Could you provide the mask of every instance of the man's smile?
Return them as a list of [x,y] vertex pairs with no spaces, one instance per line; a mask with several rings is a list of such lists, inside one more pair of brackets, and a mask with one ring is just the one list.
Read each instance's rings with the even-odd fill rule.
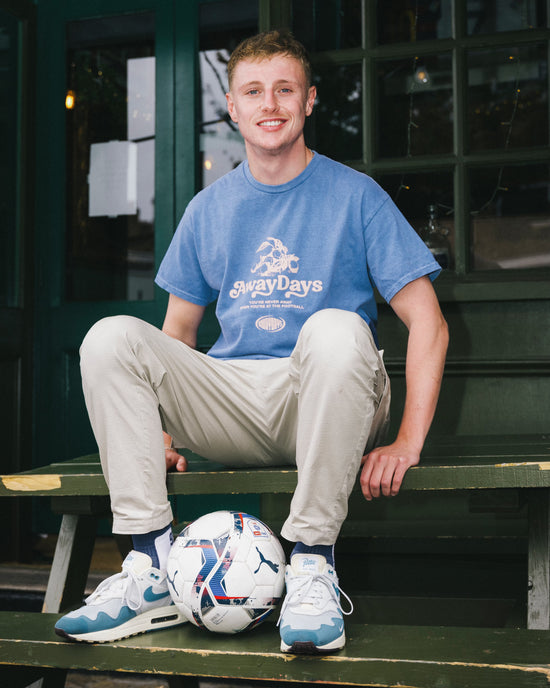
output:
[[285,123],[286,120],[282,119],[272,119],[270,120],[263,120],[259,122],[258,121],[258,126],[264,127],[268,128],[273,127],[273,128],[281,125]]

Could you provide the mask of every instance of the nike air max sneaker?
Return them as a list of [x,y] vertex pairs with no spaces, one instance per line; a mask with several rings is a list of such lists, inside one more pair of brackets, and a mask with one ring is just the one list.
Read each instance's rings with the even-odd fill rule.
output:
[[[281,643],[281,651],[299,654],[313,654],[333,652],[342,649],[345,644],[345,636],[343,615],[351,614],[353,607],[351,601],[339,587],[337,577],[333,567],[327,563],[323,556],[299,553],[292,556],[290,565],[286,567],[285,579],[287,591],[279,620]],[[340,591],[352,605],[350,611],[344,613],[340,604]]]
[[152,566],[151,558],[146,554],[132,550],[123,562],[122,572],[105,579],[85,601],[84,606],[60,618],[55,627],[56,634],[72,640],[90,642],[108,642],[134,635],[183,623],[186,619],[177,609],[171,599],[165,574]]

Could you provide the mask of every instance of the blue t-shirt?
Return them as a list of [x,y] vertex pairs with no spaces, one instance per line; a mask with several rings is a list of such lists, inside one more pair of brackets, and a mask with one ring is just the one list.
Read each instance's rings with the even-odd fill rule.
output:
[[208,354],[221,358],[265,358],[289,356],[295,345],[300,329],[309,316],[320,309],[336,308],[358,313],[375,331],[377,314],[373,283],[387,302],[409,282],[425,275],[435,278],[441,269],[430,252],[384,191],[370,177],[317,153],[302,173],[288,183],[273,186],[260,183],[253,177],[246,161],[199,193],[188,206],[155,278],[158,285],[180,298],[205,306],[217,299],[216,313],[221,327],[221,335]]

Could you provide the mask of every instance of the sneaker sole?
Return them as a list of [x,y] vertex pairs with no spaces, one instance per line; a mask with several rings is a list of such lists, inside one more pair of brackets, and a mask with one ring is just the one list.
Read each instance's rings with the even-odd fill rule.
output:
[[305,654],[326,654],[339,651],[344,648],[346,639],[344,633],[343,635],[323,646],[318,646],[312,641],[295,641],[292,645],[288,645],[281,639],[280,651],[284,653]]
[[63,638],[79,642],[98,643],[111,642],[136,635],[177,625],[187,622],[187,620],[173,605],[150,610],[138,615],[121,625],[108,629],[81,634],[70,634],[60,628],[54,627],[55,633]]

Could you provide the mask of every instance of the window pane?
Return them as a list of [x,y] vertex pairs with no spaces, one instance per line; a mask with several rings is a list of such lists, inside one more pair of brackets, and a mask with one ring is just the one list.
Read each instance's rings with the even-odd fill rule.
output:
[[452,58],[450,53],[388,61],[377,61],[378,89],[378,155],[382,157],[392,157],[452,152],[453,142],[453,103],[452,80]]
[[547,14],[546,3],[539,0],[516,0],[512,2],[487,2],[487,0],[467,0],[467,26],[468,34],[483,34],[546,27],[546,18]]
[[474,151],[487,149],[544,145],[548,143],[548,126],[547,47],[544,43],[503,49],[495,48],[469,52],[468,57],[468,86],[470,150]]
[[382,44],[404,42],[412,42],[430,39],[438,39],[452,37],[452,0],[442,0],[435,2],[428,0],[377,0],[377,21],[378,43]]
[[68,189],[66,283],[67,300],[147,300],[153,298],[154,256],[154,182],[155,92],[154,14],[145,13],[73,22],[68,25],[68,88],[66,101],[67,125],[67,179]]
[[550,170],[547,164],[474,169],[470,173],[471,214],[472,218],[472,266],[473,270],[500,269],[521,269],[550,266]]
[[205,187],[238,165],[246,156],[244,143],[237,126],[228,116],[225,94],[228,90],[227,77],[227,62],[232,51],[241,40],[256,33],[258,29],[258,9],[256,0],[226,0],[222,2],[201,4],[200,11],[199,57],[201,93],[200,136],[199,142],[201,155],[200,188]]
[[317,99],[313,114],[306,123],[306,139],[309,146],[326,155],[340,161],[361,160],[363,140],[362,131],[362,91],[361,64],[356,65],[318,65],[314,67],[315,75],[314,80],[317,87]]
[[453,175],[451,171],[438,170],[430,173],[412,173],[380,176],[377,180],[395,202],[403,214],[427,244],[440,264],[445,268],[454,268],[454,226]]
[[0,232],[0,248],[2,259],[2,266],[0,282],[0,306],[17,305],[17,295],[14,291],[16,262],[16,242],[19,230],[18,223],[18,194],[19,162],[18,157],[19,123],[20,119],[18,98],[19,66],[18,21],[6,13],[0,11],[0,104],[0,129],[2,133],[2,153],[0,157],[0,215],[2,228]]
[[361,0],[292,0],[292,30],[294,34],[305,46],[310,52],[358,47],[362,45],[362,15]]

